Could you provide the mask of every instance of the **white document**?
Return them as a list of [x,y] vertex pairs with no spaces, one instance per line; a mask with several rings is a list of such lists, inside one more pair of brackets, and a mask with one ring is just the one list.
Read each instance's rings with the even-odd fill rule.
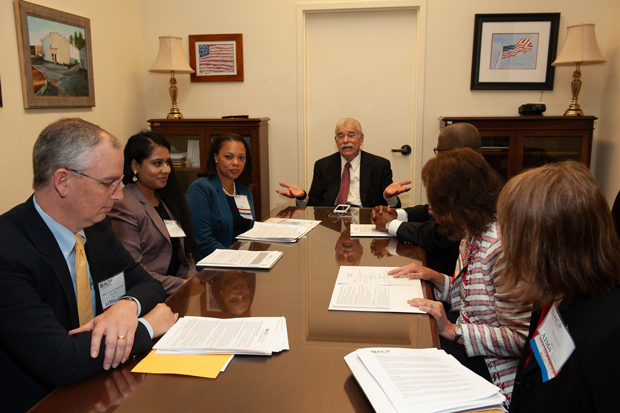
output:
[[197,263],[196,266],[211,267],[243,268],[270,269],[282,257],[283,253],[279,251],[259,251],[218,249]]
[[321,223],[321,221],[315,220],[290,219],[285,218],[270,218],[264,222],[270,224],[288,225],[292,225],[302,227],[306,230],[305,231],[302,236],[305,235]]
[[387,232],[381,231],[376,228],[375,224],[351,224],[350,228],[351,230],[351,238],[359,237],[380,238],[396,238]]
[[[486,381],[460,364],[456,359],[441,350],[433,349],[377,348],[358,349],[359,350],[346,356],[345,360],[375,408],[379,412],[409,412],[413,411],[421,413],[462,411],[468,409],[478,409],[490,407],[502,410],[501,403],[505,400],[498,387]],[[365,368],[361,367],[355,356],[359,358]]]
[[237,236],[237,239],[242,240],[248,240],[266,242],[295,242],[306,233],[306,228],[294,225],[288,225],[272,224],[260,222],[255,222],[253,228]]
[[187,316],[179,319],[173,326],[158,342],[154,347],[158,354],[226,354],[249,355],[269,355],[289,348],[285,317],[257,317],[226,319]]
[[411,307],[406,301],[412,298],[424,298],[420,280],[404,278],[395,278],[387,274],[393,267],[387,267],[341,266],[338,275],[329,306],[329,310],[352,311],[387,312],[417,313],[425,314],[416,307]]

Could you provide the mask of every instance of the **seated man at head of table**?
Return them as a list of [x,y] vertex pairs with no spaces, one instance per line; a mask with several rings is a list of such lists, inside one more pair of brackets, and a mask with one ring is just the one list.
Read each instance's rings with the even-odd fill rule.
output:
[[361,146],[364,141],[364,136],[360,123],[352,118],[342,118],[336,126],[335,141],[339,152],[315,161],[312,185],[308,194],[297,185],[280,183],[286,190],[276,190],[276,192],[291,199],[296,199],[297,206],[322,206],[329,207],[341,204],[347,204],[359,207],[373,207],[377,205],[389,205],[393,207],[400,207],[400,201],[398,195],[411,189],[402,187],[412,182],[410,181],[393,183],[391,166],[388,160],[361,150]]
[[[372,219],[378,229],[390,233],[400,241],[407,242],[423,247],[429,253],[434,254],[434,258],[441,254],[441,259],[433,259],[442,268],[432,268],[438,271],[450,274],[454,271],[456,259],[458,259],[459,241],[452,241],[448,239],[448,235],[435,220],[427,204],[401,209],[395,209],[383,206],[376,206],[372,213]],[[479,131],[473,125],[465,123],[457,123],[444,128],[439,135],[437,146],[433,151],[437,152],[463,148],[470,148],[476,151],[481,152],[481,137]]]
[[116,237],[106,216],[115,200],[123,199],[120,183],[123,173],[123,158],[122,147],[116,138],[97,126],[77,118],[59,120],[41,131],[33,149],[34,193],[27,201],[0,216],[0,379],[0,392],[2,396],[2,411],[21,412],[28,410],[57,386],[75,382],[125,362],[131,355],[151,350],[152,338],[161,336],[172,326],[178,317],[164,304],[165,294],[160,282],[152,278],[131,256]]

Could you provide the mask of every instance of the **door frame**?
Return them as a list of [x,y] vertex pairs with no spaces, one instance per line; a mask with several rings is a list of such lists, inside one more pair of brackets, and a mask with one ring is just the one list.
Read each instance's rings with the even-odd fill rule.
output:
[[403,10],[410,11],[415,10],[417,19],[416,48],[417,53],[415,57],[413,90],[411,92],[414,97],[414,105],[412,117],[414,121],[413,152],[413,159],[411,175],[413,200],[414,204],[420,204],[423,193],[422,185],[417,188],[422,167],[423,119],[425,53],[426,37],[426,6],[427,0],[390,0],[388,1],[352,2],[334,3],[305,3],[297,4],[297,133],[298,171],[298,182],[304,182],[304,188],[309,188],[312,177],[305,174],[309,167],[307,154],[309,150],[308,133],[308,114],[307,95],[308,91],[307,78],[308,73],[307,62],[307,37],[306,20],[308,15],[318,13],[337,13],[361,11],[394,11]]

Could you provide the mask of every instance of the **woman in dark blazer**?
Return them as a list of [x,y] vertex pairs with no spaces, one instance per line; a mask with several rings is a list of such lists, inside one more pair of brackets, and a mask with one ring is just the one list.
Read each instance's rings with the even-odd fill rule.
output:
[[146,130],[130,137],[124,151],[125,162],[124,166],[123,191],[124,199],[115,203],[112,210],[108,215],[112,223],[113,230],[134,259],[142,265],[153,277],[161,282],[167,295],[172,294],[196,273],[193,255],[195,247],[193,229],[188,209],[182,194],[170,160],[170,144],[160,135]]
[[253,225],[255,215],[252,194],[250,187],[252,168],[250,149],[248,144],[242,136],[230,132],[216,137],[211,144],[210,150],[207,156],[207,169],[206,176],[201,177],[192,183],[188,190],[186,198],[196,232],[196,238],[198,254],[197,261],[209,255],[216,249],[225,249],[231,246],[235,241],[236,236],[250,229]]
[[[527,344],[523,350],[516,377],[510,412],[605,412],[618,411],[616,392],[620,358],[616,349],[620,340],[620,242],[615,230],[607,201],[595,178],[583,164],[571,161],[549,164],[525,172],[508,181],[498,200],[498,215],[506,265],[506,270],[502,285],[506,290],[521,289],[519,301],[530,304],[534,307]],[[546,314],[551,315],[551,324],[563,330],[554,315],[556,310],[559,314],[575,346],[563,365],[556,363],[557,375],[545,373],[546,381],[539,360],[546,351],[533,351],[531,341],[537,334],[540,339],[551,336],[547,324],[541,326]],[[560,348],[572,348],[563,343]]]

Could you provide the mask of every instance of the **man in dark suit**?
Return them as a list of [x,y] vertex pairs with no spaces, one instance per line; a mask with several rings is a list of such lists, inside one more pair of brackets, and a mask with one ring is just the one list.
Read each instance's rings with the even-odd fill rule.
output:
[[[397,237],[399,241],[407,242],[421,246],[426,250],[429,267],[445,274],[451,275],[455,268],[455,264],[458,257],[459,241],[449,240],[448,235],[435,221],[428,204],[401,209],[394,209],[380,205],[375,207],[372,216],[377,229],[387,232]],[[436,154],[441,151],[445,151],[463,148],[470,148],[476,151],[481,152],[481,137],[479,131],[473,125],[465,123],[457,123],[446,127],[439,133],[437,146],[434,150]]]
[[361,146],[364,140],[364,136],[360,123],[352,118],[342,118],[336,126],[336,131],[335,141],[339,151],[315,162],[313,178],[309,194],[298,186],[293,184],[279,183],[287,190],[275,190],[280,194],[289,198],[296,199],[297,206],[334,206],[338,204],[347,204],[360,207],[372,207],[376,205],[389,205],[393,207],[400,207],[400,201],[398,195],[411,189],[402,187],[412,182],[408,181],[393,183],[390,163],[387,159],[362,151]]
[[123,199],[119,184],[122,176],[123,158],[120,144],[113,136],[93,124],[76,118],[60,120],[48,126],[40,135],[33,150],[34,194],[24,203],[0,216],[0,360],[0,393],[3,397],[3,411],[26,411],[57,386],[72,383],[125,362],[132,354],[148,351],[152,346],[152,338],[160,336],[172,326],[178,317],[163,303],[165,295],[160,283],[135,262],[113,233],[106,215],[115,200]]

